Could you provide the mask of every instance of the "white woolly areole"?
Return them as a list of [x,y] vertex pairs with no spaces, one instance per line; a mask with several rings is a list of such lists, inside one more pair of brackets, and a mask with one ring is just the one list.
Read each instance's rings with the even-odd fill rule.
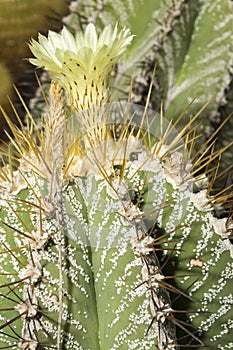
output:
[[40,231],[41,230],[32,230],[31,234],[32,240],[30,242],[31,247],[35,249],[39,250],[43,248],[45,244],[48,240],[50,236],[50,232],[46,231],[47,230],[43,231],[43,235]]
[[132,237],[131,241],[132,247],[135,253],[139,255],[145,255],[154,250],[153,246],[150,246],[153,244],[154,240],[151,236],[146,236],[146,237],[140,240],[135,238],[136,237]]
[[38,306],[36,304],[32,304],[29,300],[26,301],[16,305],[15,310],[17,310],[20,314],[24,314],[25,316],[30,317],[30,318],[35,317],[38,311]]
[[207,212],[208,211],[212,211],[213,209],[209,202],[209,198],[207,196],[207,191],[205,190],[201,190],[200,192],[196,193],[192,193],[190,194],[191,200],[194,204],[197,209],[201,211]]
[[27,188],[28,185],[25,180],[22,176],[18,170],[16,170],[11,173],[9,166],[10,165],[6,165],[3,169],[1,169],[2,174],[6,174],[5,179],[1,178],[0,179],[0,183],[1,187],[3,187],[7,193],[7,194],[12,195],[16,195],[22,190],[26,188]]
[[202,175],[196,178],[195,179],[195,185],[201,190],[206,189],[208,186],[208,177],[204,174],[200,174]]
[[26,278],[30,279],[31,283],[36,283],[41,276],[41,269],[38,262],[37,261],[37,266],[34,265],[30,263],[24,268],[21,270],[20,271],[18,275],[20,279],[26,279]]
[[227,233],[227,228],[226,226],[227,222],[227,218],[224,218],[220,219],[215,217],[211,217],[212,224],[214,228],[215,232],[216,233],[221,236],[226,235]]
[[[166,179],[175,189],[177,188],[181,189],[190,188],[193,182],[193,179],[191,175],[192,165],[190,161],[188,161],[187,156],[182,152],[172,151],[168,145],[161,145],[159,148],[159,152],[155,152],[157,156],[161,161],[164,171],[164,175]],[[158,146],[159,145],[155,145],[155,151]]]
[[33,350],[37,350],[38,348],[38,342],[33,340],[22,340],[24,341],[18,344],[17,343],[17,347],[24,350],[29,350],[27,349]]
[[231,258],[233,259],[233,245],[229,239],[225,239],[223,242],[223,244],[227,251],[228,250],[229,250]]
[[229,250],[231,258],[233,258],[233,245],[228,238],[229,236],[229,232],[227,226],[227,218],[224,218],[220,219],[212,216],[211,219],[212,224],[216,234],[220,235],[223,239],[222,243],[226,250]]
[[130,205],[124,212],[124,217],[125,217],[127,221],[133,221],[133,220],[141,218],[142,213],[140,209],[134,205]]

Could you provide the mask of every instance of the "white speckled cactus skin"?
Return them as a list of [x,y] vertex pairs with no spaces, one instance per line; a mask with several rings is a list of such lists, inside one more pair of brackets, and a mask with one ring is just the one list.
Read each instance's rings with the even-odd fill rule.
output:
[[[27,117],[27,126],[20,130],[9,122],[14,134],[10,151],[1,172],[1,206],[0,237],[2,249],[0,257],[0,349],[26,349],[30,350],[65,349],[95,350],[102,349],[173,350],[181,348],[230,349],[231,341],[226,331],[229,325],[232,296],[230,286],[232,267],[232,250],[227,235],[227,219],[215,219],[213,204],[205,173],[201,174],[203,162],[209,164],[219,153],[214,153],[206,160],[200,152],[196,159],[191,157],[192,141],[190,127],[200,113],[179,133],[162,117],[147,108],[125,103],[108,103],[110,92],[108,81],[104,75],[105,88],[99,101],[99,80],[96,84],[88,77],[104,63],[98,57],[97,65],[91,56],[86,67],[81,58],[98,44],[94,26],[89,26],[84,33],[76,36],[83,43],[72,59],[71,71],[72,89],[59,78],[72,52],[52,51],[56,57],[49,57],[43,50],[48,44],[41,38],[41,46],[34,43],[34,54],[43,61],[45,67],[57,82],[53,81],[51,85],[47,114],[42,118],[42,130],[37,129],[30,112]],[[121,52],[133,38],[126,29],[117,34],[109,27],[105,31],[106,38],[113,37],[111,45]],[[51,33],[49,39],[55,47],[62,37]],[[61,64],[61,71],[50,64],[54,59]],[[80,90],[73,91],[76,79],[82,85]],[[100,48],[101,54],[108,49],[109,41]],[[190,318],[185,320],[178,315],[190,312]],[[19,163],[17,169],[12,163],[16,157]],[[195,167],[198,158],[201,167]],[[84,91],[84,96],[79,96],[79,91]]]

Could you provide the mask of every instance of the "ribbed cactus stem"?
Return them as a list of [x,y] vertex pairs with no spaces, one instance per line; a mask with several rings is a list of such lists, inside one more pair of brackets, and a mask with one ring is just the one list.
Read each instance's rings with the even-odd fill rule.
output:
[[150,303],[152,318],[152,324],[155,323],[157,327],[158,337],[158,349],[175,350],[176,348],[176,335],[175,324],[168,320],[167,316],[175,320],[172,314],[171,300],[168,291],[164,288],[162,288],[160,283],[164,280],[164,276],[161,271],[161,266],[155,253],[153,245],[154,241],[152,237],[148,236],[146,228],[143,220],[137,217],[138,218],[131,219],[133,224],[136,235],[136,237],[132,237],[131,243],[135,254],[141,256],[142,268],[142,283],[146,283],[150,294]]

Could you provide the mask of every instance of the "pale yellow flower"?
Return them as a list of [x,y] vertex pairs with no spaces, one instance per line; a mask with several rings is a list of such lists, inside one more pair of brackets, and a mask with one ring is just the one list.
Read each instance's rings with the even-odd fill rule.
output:
[[126,47],[132,41],[133,35],[130,35],[129,29],[122,29],[119,33],[116,25],[114,29],[108,24],[98,37],[95,26],[91,23],[86,28],[85,32],[77,32],[74,36],[65,26],[62,30],[60,34],[50,31],[47,38],[39,33],[38,42],[33,39],[30,44],[30,49],[36,58],[29,59],[31,63],[48,71],[53,79],[57,79],[65,89],[70,99],[70,104],[78,110],[86,109],[94,105],[98,106],[108,102],[109,97],[108,84],[108,79],[115,63],[125,51]]

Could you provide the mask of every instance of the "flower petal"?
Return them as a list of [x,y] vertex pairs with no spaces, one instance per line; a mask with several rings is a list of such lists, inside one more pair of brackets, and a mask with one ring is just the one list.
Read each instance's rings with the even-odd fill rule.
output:
[[86,27],[85,34],[85,42],[86,46],[90,48],[95,52],[97,47],[97,35],[95,27],[93,23],[91,23]]
[[61,40],[63,44],[63,47],[65,47],[71,51],[73,52],[77,52],[77,46],[74,37],[69,30],[65,27],[63,27],[61,34]]

